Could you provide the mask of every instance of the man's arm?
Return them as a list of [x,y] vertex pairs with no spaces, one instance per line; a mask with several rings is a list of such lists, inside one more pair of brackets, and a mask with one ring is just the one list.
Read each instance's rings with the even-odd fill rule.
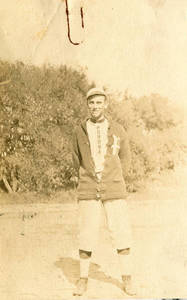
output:
[[123,174],[124,179],[127,179],[130,170],[131,162],[131,154],[129,142],[128,136],[125,130],[123,128],[122,130],[122,135],[123,137],[121,139],[120,146],[119,157],[121,161],[121,163]]
[[74,169],[75,167],[76,175],[75,175],[78,179],[79,175],[80,161],[80,154],[78,144],[76,130],[73,135],[72,144],[72,158]]

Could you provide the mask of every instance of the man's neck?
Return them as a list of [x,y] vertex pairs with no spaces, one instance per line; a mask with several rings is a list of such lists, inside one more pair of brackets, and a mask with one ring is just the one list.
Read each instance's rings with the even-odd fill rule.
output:
[[100,117],[102,118],[96,119],[90,118],[90,121],[93,123],[101,123],[105,121],[105,116]]

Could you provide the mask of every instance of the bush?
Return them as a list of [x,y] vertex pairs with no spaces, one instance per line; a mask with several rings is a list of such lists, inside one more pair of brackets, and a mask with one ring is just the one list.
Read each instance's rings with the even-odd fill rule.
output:
[[136,187],[141,181],[155,173],[159,173],[163,170],[168,169],[174,169],[177,164],[182,161],[185,151],[186,153],[185,144],[185,134],[182,138],[182,115],[180,111],[170,103],[167,99],[155,94],[148,97],[142,97],[137,99],[125,94],[122,101],[116,103],[115,99],[111,98],[109,110],[115,119],[124,126],[127,131],[129,136],[132,155],[132,166],[130,172],[131,181]]
[[[20,62],[12,64],[0,60],[0,82],[9,79],[10,83],[0,86],[0,175],[4,174],[12,187],[15,179],[18,183],[18,191],[35,191],[48,193],[64,188],[72,188],[75,184],[74,179],[75,173],[71,159],[70,147],[73,129],[86,114],[85,95],[90,86],[83,72],[78,72],[65,66],[56,67],[48,66],[39,67],[26,65]],[[171,107],[168,100],[158,95],[153,95],[137,99],[125,93],[122,101],[118,102],[113,94],[110,98],[109,112],[115,120],[122,124],[128,133],[132,152],[132,166],[128,184],[136,185],[154,172],[159,172],[167,168],[174,168],[176,163],[181,159],[180,153],[184,152],[183,142],[177,130],[180,124],[179,114]]]
[[86,92],[89,86],[84,74],[63,66],[56,68],[49,66],[40,68],[33,66],[27,66],[22,63],[11,64],[0,61],[0,67],[1,73],[0,80],[11,79],[9,84],[0,87],[0,113],[1,125],[0,151],[2,170],[11,183],[11,173],[13,169],[18,182],[20,191],[31,190],[49,192],[60,188],[71,187],[73,183],[70,179],[74,171],[72,166],[69,145],[74,127],[85,113],[84,98]]

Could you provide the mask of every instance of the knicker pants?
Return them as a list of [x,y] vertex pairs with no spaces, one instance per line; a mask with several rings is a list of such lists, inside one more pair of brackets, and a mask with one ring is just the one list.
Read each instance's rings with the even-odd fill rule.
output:
[[131,229],[129,219],[128,207],[125,199],[117,199],[115,200],[107,200],[103,201],[93,200],[80,200],[78,206],[79,204],[79,249],[87,251],[93,251],[97,243],[99,234],[99,230],[101,222],[102,210],[103,210],[106,217],[107,225],[112,239],[113,245],[116,249],[120,249],[131,248],[132,240],[131,233]]

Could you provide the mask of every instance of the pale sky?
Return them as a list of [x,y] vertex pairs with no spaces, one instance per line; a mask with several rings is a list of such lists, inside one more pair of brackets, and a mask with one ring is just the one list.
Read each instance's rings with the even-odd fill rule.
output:
[[[13,61],[17,59],[36,64],[48,63],[57,65],[62,64],[72,65],[79,68],[81,65],[86,71],[89,79],[106,86],[113,90],[122,91],[128,89],[130,94],[137,96],[148,95],[153,92],[159,93],[178,102],[186,108],[187,85],[186,81],[187,77],[187,0],[83,0],[85,14],[84,19],[85,24],[84,41],[80,46],[71,45],[67,36],[67,27],[64,1],[56,0],[1,0],[0,19],[0,57],[6,59],[11,58]],[[72,38],[79,40],[79,30]]]

